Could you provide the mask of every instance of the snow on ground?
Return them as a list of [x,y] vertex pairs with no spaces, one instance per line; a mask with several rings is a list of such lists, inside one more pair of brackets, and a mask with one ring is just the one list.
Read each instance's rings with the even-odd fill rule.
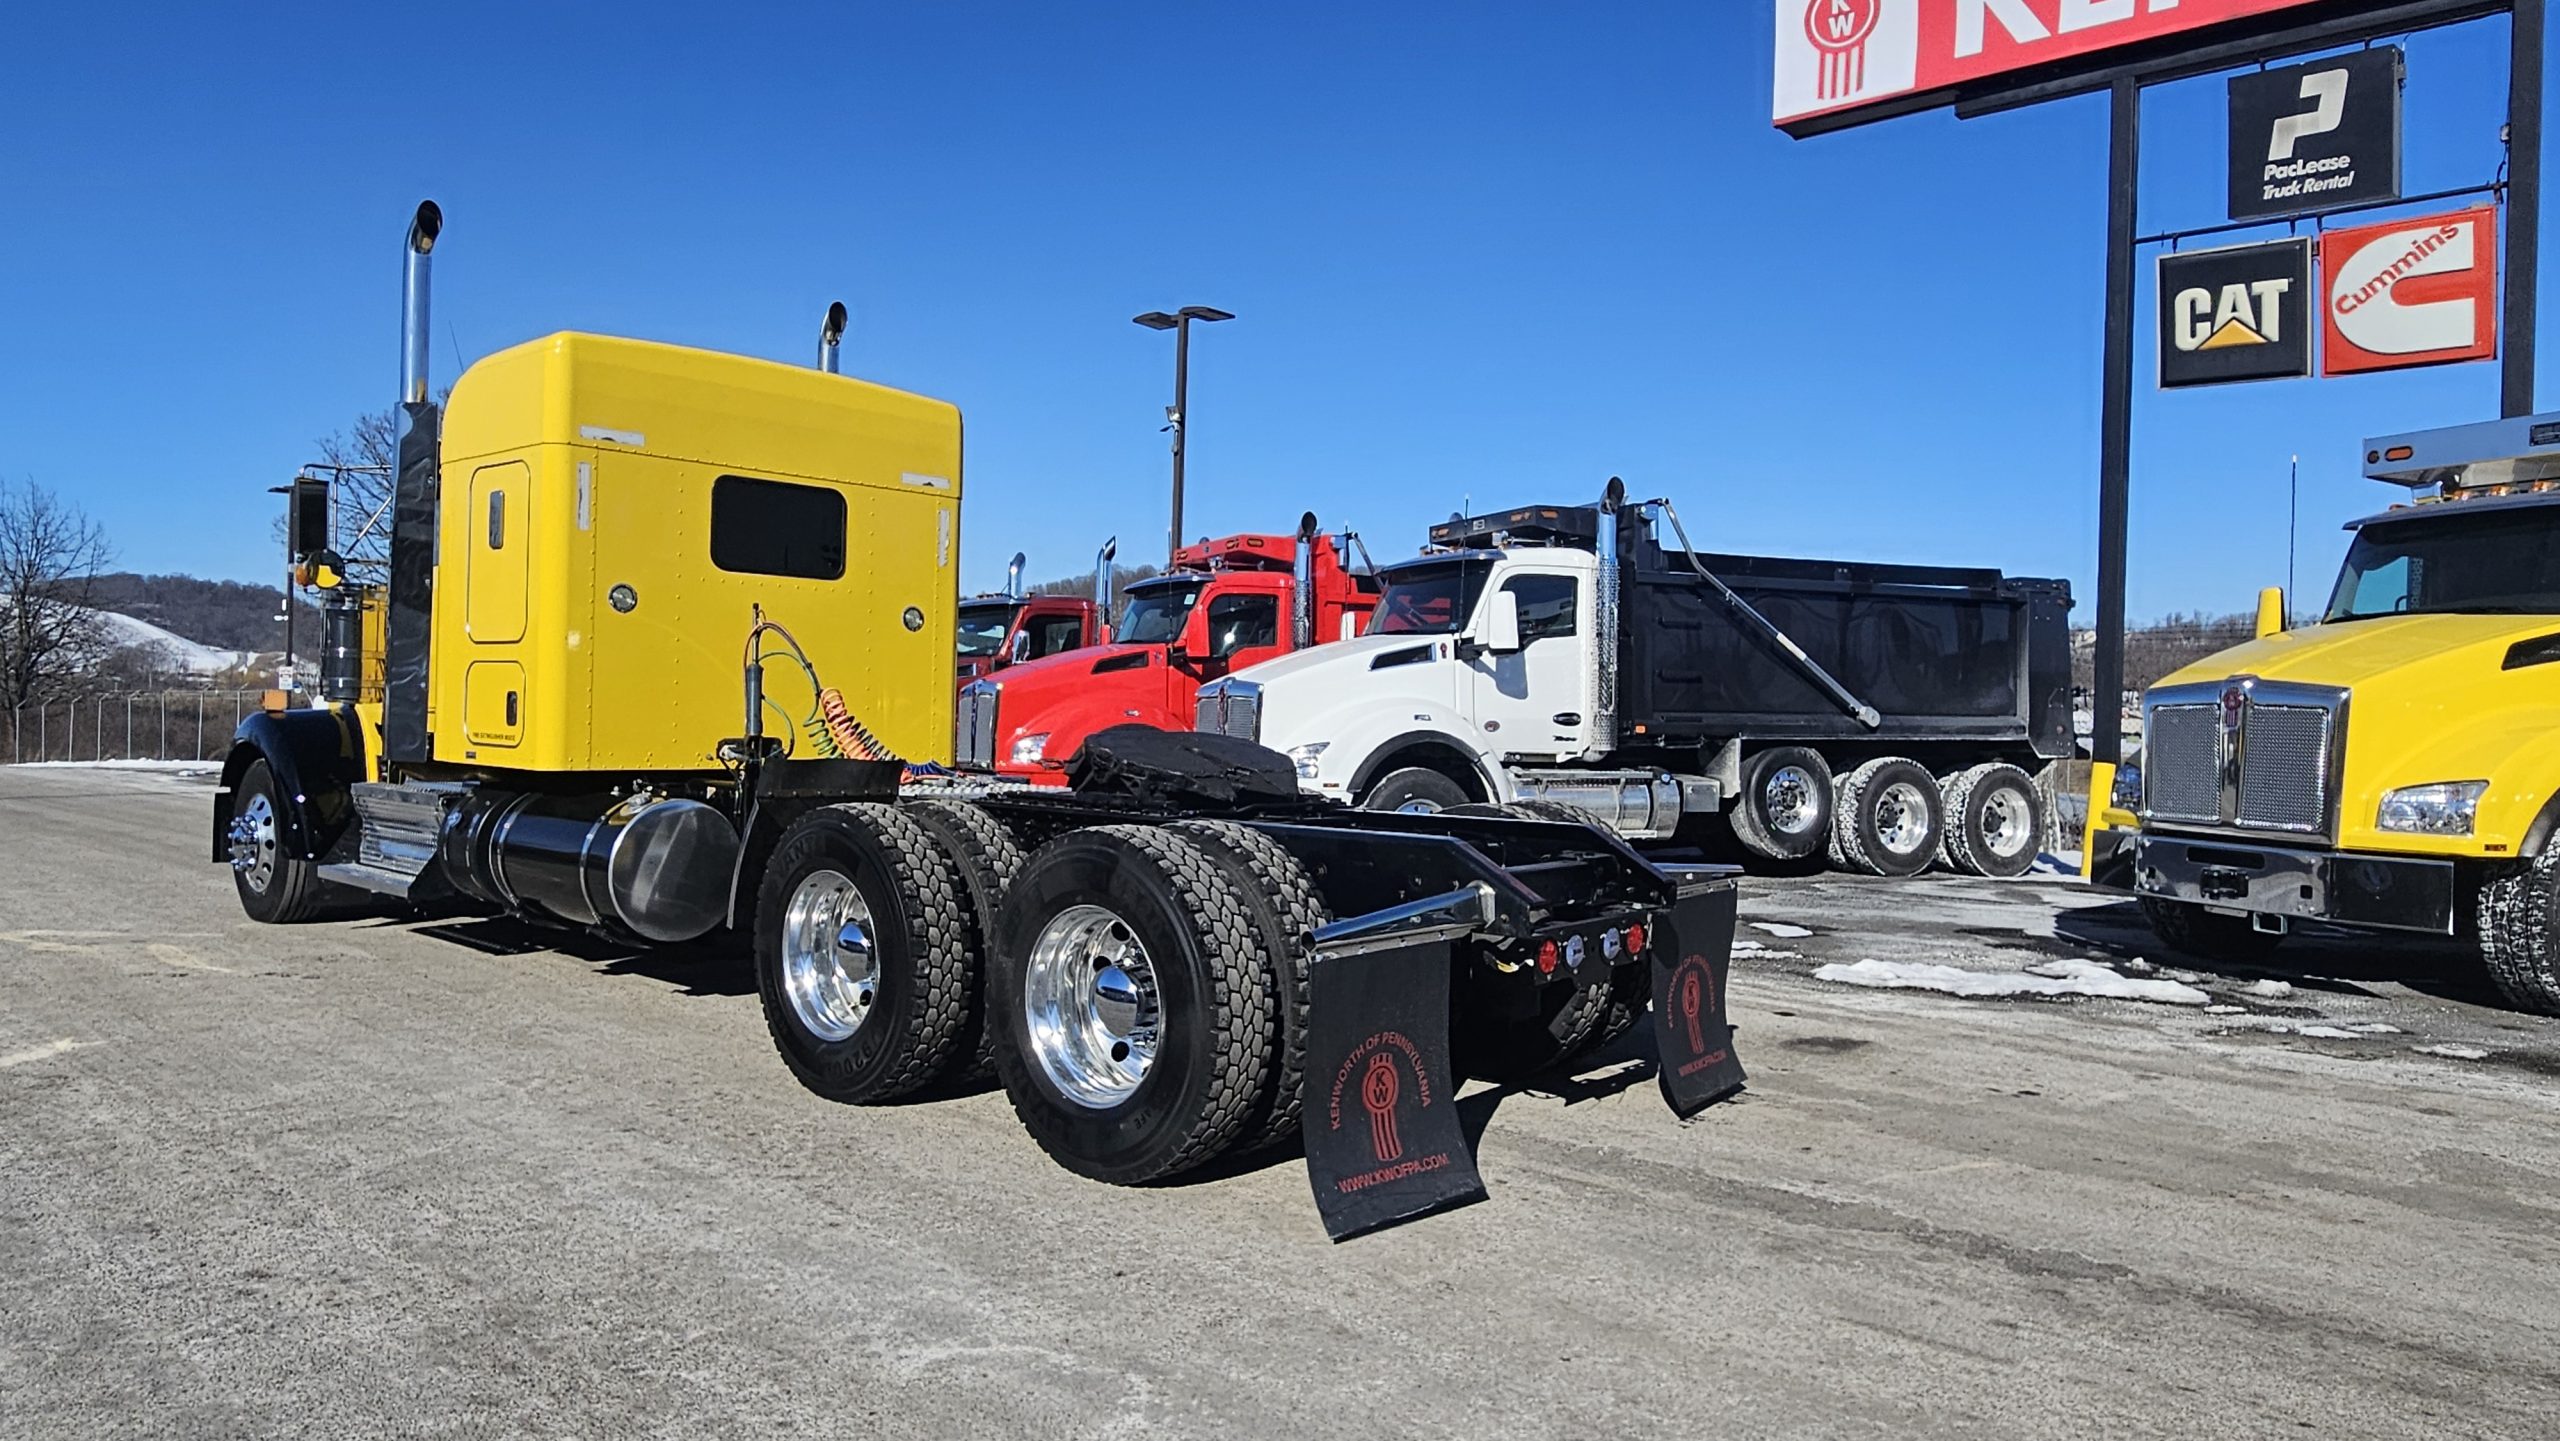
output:
[[253,652],[225,650],[198,643],[133,616],[103,611],[94,613],[112,647],[146,646],[158,653],[165,665],[190,674],[211,675],[242,668],[256,661]]
[[159,772],[177,774],[212,774],[220,771],[222,762],[202,760],[109,759],[85,761],[43,761],[17,763],[13,769],[69,769]]
[[2417,1053],[2460,1060],[2480,1060],[2488,1058],[2491,1052],[2485,1048],[2456,1044],[2420,1045],[2413,1048]]
[[1867,959],[1846,965],[1832,962],[1814,970],[1817,980],[1875,988],[1932,990],[1967,998],[2019,996],[2085,996],[2202,1006],[2211,999],[2205,991],[2175,981],[2133,979],[2095,961],[2064,959],[2047,962],[2020,972],[1979,971],[1946,965]]
[[1785,923],[1761,921],[1754,921],[1747,923],[1753,928],[1780,939],[1792,939],[1808,937],[1814,934],[1810,929],[1802,926]]

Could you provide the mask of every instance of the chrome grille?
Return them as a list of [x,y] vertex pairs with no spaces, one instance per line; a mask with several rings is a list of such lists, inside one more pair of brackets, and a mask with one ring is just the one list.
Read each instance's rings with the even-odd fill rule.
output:
[[2158,818],[2211,824],[2221,821],[2221,757],[2218,707],[2208,705],[2167,705],[2154,708],[2144,727],[2142,777],[2148,811]]
[[1251,741],[1259,741],[1260,686],[1251,682],[1223,681],[1202,688],[1197,697],[1195,713],[1195,730],[1222,734]]
[[2292,831],[2318,832],[2327,825],[2331,715],[2325,707],[2259,704],[2248,708],[2236,819],[2244,826]]
[[1001,689],[1001,682],[980,681],[963,688],[958,699],[955,730],[955,762],[960,768],[986,770],[994,769],[998,714]]
[[2339,748],[2349,698],[2346,690],[2240,677],[2224,682],[2155,689],[2147,710],[2141,767],[2145,815],[2172,824],[2324,836],[2333,830]]

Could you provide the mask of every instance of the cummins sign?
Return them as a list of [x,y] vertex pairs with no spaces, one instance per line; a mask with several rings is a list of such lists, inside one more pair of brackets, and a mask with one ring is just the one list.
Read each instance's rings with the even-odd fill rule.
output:
[[2443,215],[2325,231],[2319,241],[2323,308],[2322,374],[2331,375],[2492,358],[2497,354],[2496,208],[2484,206]]
[[2118,50],[2234,21],[2314,4],[2319,0],[1776,0],[1774,123],[1794,134],[1806,135],[1950,103],[1958,88],[2015,72],[2085,59],[2092,68]]

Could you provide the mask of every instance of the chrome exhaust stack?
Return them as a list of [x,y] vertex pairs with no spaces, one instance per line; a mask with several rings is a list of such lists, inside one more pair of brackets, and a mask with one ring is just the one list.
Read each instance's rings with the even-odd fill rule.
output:
[[431,252],[442,227],[441,209],[431,200],[419,203],[407,235],[402,320],[402,366],[400,399],[403,404],[418,404],[428,400],[430,329],[430,286]]
[[849,312],[841,300],[830,304],[823,320],[818,353],[817,368],[828,374],[840,374],[840,344],[849,322]]
[[1621,575],[1619,533],[1626,489],[1621,478],[1611,477],[1597,510],[1596,545],[1598,566],[1597,593],[1595,598],[1596,694],[1589,709],[1591,722],[1584,754],[1595,758],[1616,750],[1619,701],[1620,636],[1620,591]]
[[1111,600],[1116,552],[1116,536],[1107,539],[1098,552],[1092,598],[1101,626],[1107,631],[1111,621]]
[[1012,558],[1009,564],[1005,593],[1009,599],[1018,602],[1024,599],[1023,575],[1027,560],[1025,553],[1017,552]]
[[1314,545],[1319,533],[1317,516],[1311,511],[1302,514],[1293,555],[1291,617],[1292,649],[1304,650],[1315,643],[1316,614]]

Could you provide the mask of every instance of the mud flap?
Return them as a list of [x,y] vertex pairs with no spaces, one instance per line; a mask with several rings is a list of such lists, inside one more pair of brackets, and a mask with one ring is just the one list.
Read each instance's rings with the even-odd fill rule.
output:
[[1486,1198],[1456,1107],[1449,1041],[1452,945],[1446,938],[1346,954],[1319,950],[1311,977],[1302,1126],[1312,1190],[1328,1234],[1335,1241]]
[[1730,880],[1715,882],[1679,899],[1651,949],[1652,988],[1659,1056],[1659,1081],[1664,1098],[1676,1115],[1686,1118],[1741,1089],[1746,1076],[1734,1052],[1726,1005],[1726,991],[1739,893]]

